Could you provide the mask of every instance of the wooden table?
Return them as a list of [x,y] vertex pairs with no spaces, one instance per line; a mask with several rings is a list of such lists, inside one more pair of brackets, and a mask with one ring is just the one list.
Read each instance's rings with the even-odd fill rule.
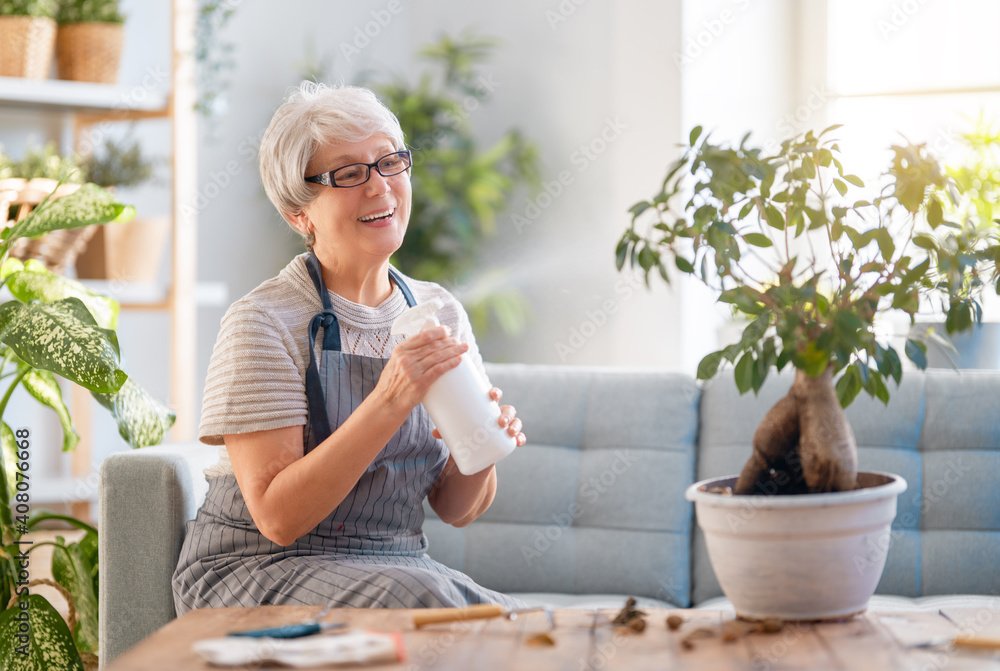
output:
[[[555,645],[548,645],[537,636],[548,629],[544,613],[523,614],[513,622],[501,618],[434,625],[414,629],[410,610],[344,609],[331,611],[323,620],[346,621],[359,628],[402,632],[408,657],[404,663],[366,667],[375,669],[435,669],[462,671],[498,669],[532,670],[699,669],[774,671],[788,669],[833,670],[1000,670],[1000,651],[944,648],[920,649],[909,645],[963,632],[1000,637],[1000,610],[950,609],[936,613],[866,614],[845,622],[813,624],[785,624],[777,631],[767,632],[717,611],[681,610],[647,611],[645,630],[640,633],[610,624],[616,611],[565,609],[554,612],[555,629],[548,633]],[[205,664],[191,649],[191,642],[236,631],[297,623],[319,612],[317,607],[265,607],[254,609],[227,608],[192,611],[172,622],[111,663],[105,671],[218,669]],[[674,632],[666,627],[666,618],[673,613],[683,617],[684,623]]]

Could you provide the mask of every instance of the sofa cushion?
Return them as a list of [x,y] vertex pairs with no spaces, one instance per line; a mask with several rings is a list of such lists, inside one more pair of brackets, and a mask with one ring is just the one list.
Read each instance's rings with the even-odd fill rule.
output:
[[[908,371],[898,389],[894,388],[888,407],[862,393],[845,412],[857,439],[860,469],[898,473],[907,480],[908,490],[900,495],[884,572],[876,593],[911,597],[955,593],[988,593],[1000,584],[1000,565],[986,558],[1000,554],[1000,492],[993,483],[1000,468],[1000,418],[995,401],[1000,395],[1000,373],[993,371]],[[732,375],[725,373],[705,386],[702,399],[697,480],[739,472],[751,452],[752,436],[762,416],[790,387],[794,375],[789,371],[769,377],[758,397],[738,395]],[[697,604],[721,595],[700,530],[696,530],[693,548],[693,600]]]
[[699,389],[690,377],[641,371],[494,364],[488,368],[492,383],[504,390],[504,402],[516,406],[523,421],[529,443],[497,464],[498,490],[493,506],[474,524],[460,530],[441,523],[428,506],[425,527],[431,557],[464,572],[483,585],[500,591],[581,594],[632,594],[684,606],[690,604],[691,507],[683,498],[684,489],[693,482]]

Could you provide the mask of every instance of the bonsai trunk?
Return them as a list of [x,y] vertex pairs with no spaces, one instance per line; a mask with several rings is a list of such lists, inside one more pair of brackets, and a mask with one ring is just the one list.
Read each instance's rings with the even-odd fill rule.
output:
[[844,491],[856,488],[857,468],[857,449],[853,433],[837,397],[832,378],[832,371],[829,367],[821,376],[811,377],[799,370],[789,393],[773,406],[758,426],[753,439],[753,453],[743,469],[734,489],[735,494],[788,494]]

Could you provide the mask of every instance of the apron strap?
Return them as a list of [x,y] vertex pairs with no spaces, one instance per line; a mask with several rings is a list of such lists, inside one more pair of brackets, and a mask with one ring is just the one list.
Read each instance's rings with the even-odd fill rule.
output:
[[[323,279],[320,263],[314,253],[310,253],[306,260],[307,269],[325,309],[313,316],[309,326],[309,364],[306,370],[305,382],[309,420],[308,430],[312,444],[317,445],[331,435],[332,431],[329,421],[319,370],[315,354],[315,342],[321,327],[324,332],[322,350],[327,351],[341,351],[341,344],[339,324]],[[389,275],[400,289],[410,307],[417,305],[413,295],[398,272],[390,266]]]
[[400,273],[390,266],[389,269],[389,275],[399,288],[404,296],[409,307],[413,307],[417,304],[412,293],[404,282]]

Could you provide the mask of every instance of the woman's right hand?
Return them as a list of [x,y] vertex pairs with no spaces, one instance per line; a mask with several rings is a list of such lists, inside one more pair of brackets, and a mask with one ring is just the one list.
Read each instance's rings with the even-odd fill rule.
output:
[[463,354],[468,350],[469,346],[452,337],[450,327],[438,326],[411,336],[395,347],[374,391],[386,403],[409,411],[422,401],[429,387],[443,374],[459,365]]

